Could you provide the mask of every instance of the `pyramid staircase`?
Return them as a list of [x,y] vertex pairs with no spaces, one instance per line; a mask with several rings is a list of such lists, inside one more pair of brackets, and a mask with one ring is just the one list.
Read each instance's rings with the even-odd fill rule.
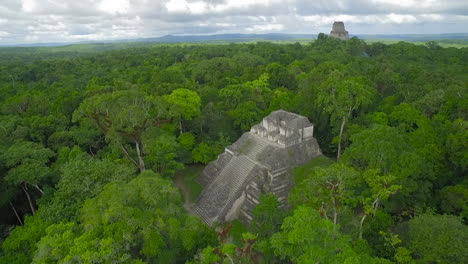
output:
[[240,195],[245,188],[249,181],[248,180],[253,173],[254,168],[263,167],[256,162],[258,154],[262,152],[269,146],[275,146],[275,144],[255,135],[251,134],[245,143],[245,150],[233,156],[230,160],[209,185],[204,188],[197,201],[192,208],[193,213],[201,217],[208,225],[212,225],[218,222],[223,222],[225,216],[235,201]]

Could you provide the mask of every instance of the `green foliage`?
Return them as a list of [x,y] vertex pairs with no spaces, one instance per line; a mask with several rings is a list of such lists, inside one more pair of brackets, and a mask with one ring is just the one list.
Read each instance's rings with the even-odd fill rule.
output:
[[[141,44],[95,44],[48,48],[0,48],[0,223],[3,243],[0,263],[39,263],[180,263],[190,259],[197,263],[246,263],[260,261],[271,263],[288,261],[310,263],[363,263],[466,262],[460,250],[464,227],[451,216],[456,215],[466,222],[468,215],[466,202],[467,124],[466,48],[442,48],[448,45],[462,45],[445,41],[414,44],[394,41],[388,45],[353,38],[345,42],[320,34],[315,42],[277,44],[268,42],[206,45],[192,44],[165,45]],[[265,195],[254,212],[255,220],[247,228],[235,221],[229,241],[215,246],[213,235],[200,221],[183,213],[181,199],[167,179],[182,167],[191,168],[193,162],[205,164],[215,159],[225,148],[266,115],[278,109],[288,110],[308,117],[314,125],[314,133],[325,156],[337,155],[338,164],[322,155],[293,172],[297,184],[289,198],[297,214],[283,223],[283,213],[273,195]],[[192,201],[202,188],[194,183],[202,167],[192,171],[182,171],[172,180],[187,182]],[[39,206],[33,218],[26,218],[24,226],[13,228],[13,224],[20,222]],[[429,210],[450,216],[414,216]],[[157,171],[165,180],[148,170]],[[136,177],[136,169],[144,174]],[[306,204],[310,211],[301,211]]]
[[251,126],[260,121],[263,116],[261,110],[257,106],[255,102],[251,101],[247,101],[239,104],[236,108],[228,113],[230,117],[234,118],[234,123],[243,131],[247,131]]
[[320,217],[317,211],[307,207],[299,207],[294,211],[294,215],[285,219],[282,225],[282,231],[272,236],[271,241],[275,254],[283,259],[289,259],[294,263],[357,263],[361,262],[372,263],[371,257],[354,252],[350,243],[350,238],[340,233],[332,222],[324,219]]
[[312,160],[306,164],[302,166],[295,168],[294,168],[293,172],[296,185],[298,185],[311,175],[312,175],[315,168],[316,167],[320,166],[321,167],[326,167],[334,163],[335,162],[331,159],[323,155],[321,155]]
[[[212,236],[203,224],[198,220],[183,213],[180,195],[169,181],[148,170],[126,184],[118,181],[106,185],[102,193],[96,197],[86,201],[81,211],[81,223],[78,227],[75,223],[61,223],[50,227],[45,237],[39,242],[33,263],[45,263],[52,261],[63,263],[73,260],[89,263],[98,262],[126,263],[140,259],[151,262],[174,263],[190,256],[198,248],[211,240]],[[128,247],[134,250],[127,251]]]
[[405,136],[399,133],[398,130],[392,127],[384,126],[376,126],[376,127],[362,131],[361,133],[356,134],[351,137],[353,143],[344,153],[343,159],[355,167],[363,170],[367,168],[378,168],[383,173],[390,173],[398,164],[399,160],[405,152],[409,151],[408,140]]
[[188,132],[181,134],[177,139],[178,143],[184,148],[187,150],[192,150],[195,144],[195,138],[192,133]]
[[288,90],[287,89],[283,89],[279,88],[281,89],[277,89],[273,92],[271,101],[268,110],[265,112],[270,112],[281,109],[287,111],[293,111],[295,106],[294,94]]
[[177,159],[177,150],[179,147],[176,140],[175,136],[167,133],[159,133],[154,131],[150,129],[143,136],[143,152],[145,155],[146,166],[152,169],[156,172],[164,176],[168,177],[173,176],[178,169],[183,168],[183,166]]
[[71,152],[69,156],[69,161],[62,165],[60,169],[61,173],[61,178],[57,185],[57,189],[53,196],[40,203],[40,209],[38,213],[43,218],[57,223],[63,221],[71,221],[76,220],[80,209],[85,201],[96,196],[102,191],[104,186],[108,183],[116,181],[128,181],[133,177],[135,170],[125,165],[120,165],[108,160],[100,160],[89,156],[83,153],[74,154]]
[[186,89],[181,88],[174,90],[171,94],[164,96],[164,100],[166,100],[169,105],[169,113],[173,116],[186,119],[186,120],[190,120],[200,114],[200,110],[201,102],[200,98],[196,92]]
[[450,129],[450,133],[447,137],[445,145],[446,151],[449,156],[449,160],[457,169],[462,171],[466,171],[468,167],[468,155],[466,151],[468,147],[468,122],[465,120],[457,119],[452,123],[452,127]]
[[348,209],[344,206],[352,197],[353,186],[358,179],[359,173],[353,168],[341,163],[336,163],[327,167],[315,167],[312,174],[308,178],[301,182],[299,186],[293,190],[290,196],[290,201],[293,206],[304,205],[314,208],[315,210],[319,210],[325,219],[329,219],[336,224],[339,222],[339,216]]
[[468,227],[462,223],[458,217],[447,215],[436,215],[424,214],[414,218],[408,222],[408,229],[406,235],[407,239],[406,243],[408,248],[414,252],[414,256],[418,262],[425,263],[435,262],[436,263],[466,263],[468,260],[468,253],[466,249],[466,242],[468,238]]
[[349,117],[353,111],[358,110],[360,107],[371,103],[375,92],[374,88],[371,85],[369,80],[362,76],[345,78],[345,74],[337,71],[330,72],[330,77],[319,87],[317,99],[318,105],[322,107],[324,111],[330,114],[332,119],[339,120],[344,117]]
[[196,162],[200,162],[201,163],[206,164],[212,160],[213,160],[213,150],[208,144],[204,143],[200,143],[192,152],[194,161]]
[[397,250],[397,251],[394,258],[395,258],[396,263],[401,264],[411,264],[415,263],[415,262],[411,255],[412,252],[409,250],[403,247],[399,247]]
[[7,181],[11,184],[17,185],[23,182],[34,185],[39,184],[47,178],[51,172],[50,168],[47,166],[51,158],[55,156],[54,152],[38,143],[21,141],[17,141],[8,148],[0,157],[0,158],[7,167],[11,168],[8,173],[5,179]]
[[6,240],[2,243],[1,247],[3,252],[3,256],[0,256],[0,262],[2,263],[23,264],[30,263],[33,255],[36,250],[36,244],[46,233],[46,229],[50,224],[49,222],[42,220],[40,217],[34,216],[30,217],[26,217],[24,222],[24,226],[17,226],[11,233]]
[[175,177],[175,184],[181,189],[184,196],[186,202],[192,203],[196,201],[203,188],[198,181],[198,178],[201,174],[205,166],[199,165],[193,165],[191,166],[187,166],[183,169],[177,171]]
[[363,173],[363,178],[366,184],[369,189],[368,197],[362,197],[361,201],[364,205],[364,209],[367,214],[371,214],[375,215],[376,211],[379,207],[379,203],[388,199],[393,194],[402,188],[402,185],[395,185],[396,177],[392,175],[379,175],[378,170],[368,170]]
[[466,185],[459,184],[454,186],[448,186],[444,188],[440,191],[440,208],[443,213],[461,215],[467,218],[468,214],[468,189]]
[[260,196],[260,203],[255,207],[252,213],[253,215],[253,221],[250,227],[252,233],[260,234],[258,238],[266,238],[270,237],[273,233],[278,232],[280,228],[282,220],[287,214],[286,210],[280,207],[280,203],[276,195],[272,193],[267,193]]
[[270,241],[270,237],[275,233],[280,231],[281,224],[283,220],[287,215],[288,212],[284,209],[280,207],[280,203],[278,200],[277,196],[272,193],[263,194],[260,198],[260,202],[254,209],[252,213],[253,215],[253,220],[249,227],[250,232],[257,234],[255,246],[255,249],[263,253],[263,258],[267,261],[272,261],[274,256]]
[[[212,264],[216,263],[221,260],[220,256],[214,253],[214,248],[210,246],[209,246],[205,248],[200,255],[195,263],[206,264]],[[192,263],[194,262],[190,262],[188,263]]]
[[343,140],[343,131],[346,123],[352,116],[353,112],[366,105],[371,104],[376,92],[371,83],[370,80],[363,76],[350,77],[346,78],[346,74],[338,70],[333,70],[328,76],[328,77],[318,88],[316,102],[324,111],[330,115],[330,121],[338,127],[337,123],[340,123],[340,125],[337,143],[338,143],[337,159],[339,159],[341,155],[341,143]]

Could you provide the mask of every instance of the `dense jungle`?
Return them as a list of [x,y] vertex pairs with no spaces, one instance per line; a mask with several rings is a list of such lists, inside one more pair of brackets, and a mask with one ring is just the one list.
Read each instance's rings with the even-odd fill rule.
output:
[[[468,177],[468,48],[443,48],[434,40],[418,46],[404,41],[392,44],[368,43],[355,37],[346,42],[320,34],[316,41],[305,43],[168,44],[125,45],[114,48],[105,45],[38,48],[0,48],[0,264],[42,263],[386,263],[468,263]],[[250,225],[237,222],[210,227],[188,212],[183,205],[195,199],[200,187],[196,179],[202,168],[265,116],[279,108],[308,117],[315,126],[315,135],[325,156],[294,170],[295,186],[289,196],[290,208],[280,208],[277,198],[269,192],[263,195]]]

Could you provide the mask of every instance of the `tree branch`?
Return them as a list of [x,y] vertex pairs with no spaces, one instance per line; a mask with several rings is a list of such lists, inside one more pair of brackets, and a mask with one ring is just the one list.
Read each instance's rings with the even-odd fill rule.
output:
[[42,193],[40,194],[44,194],[43,190],[36,184],[32,185],[39,191]]
[[136,160],[132,158],[125,147],[123,146],[125,145],[121,144],[121,147],[124,153],[127,157],[128,158],[133,162],[136,167],[140,167],[139,166],[138,162],[134,161]]

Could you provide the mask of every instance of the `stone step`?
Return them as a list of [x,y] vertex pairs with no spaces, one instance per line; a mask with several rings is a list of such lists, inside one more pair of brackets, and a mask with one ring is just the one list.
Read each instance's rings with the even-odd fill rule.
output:
[[207,224],[211,225],[219,219],[219,217],[223,217],[222,213],[238,198],[238,192],[241,191],[242,186],[246,184],[246,180],[251,171],[255,167],[255,163],[251,160],[244,156],[234,156],[226,166],[213,181],[212,183],[203,190],[193,209],[194,213],[202,218]]
[[257,137],[256,139],[251,141],[252,142],[250,146],[249,145],[248,150],[246,153],[242,153],[251,159],[253,160],[257,160],[257,155],[265,150],[268,146],[272,146],[273,145],[266,140],[257,136],[253,136],[253,137]]

